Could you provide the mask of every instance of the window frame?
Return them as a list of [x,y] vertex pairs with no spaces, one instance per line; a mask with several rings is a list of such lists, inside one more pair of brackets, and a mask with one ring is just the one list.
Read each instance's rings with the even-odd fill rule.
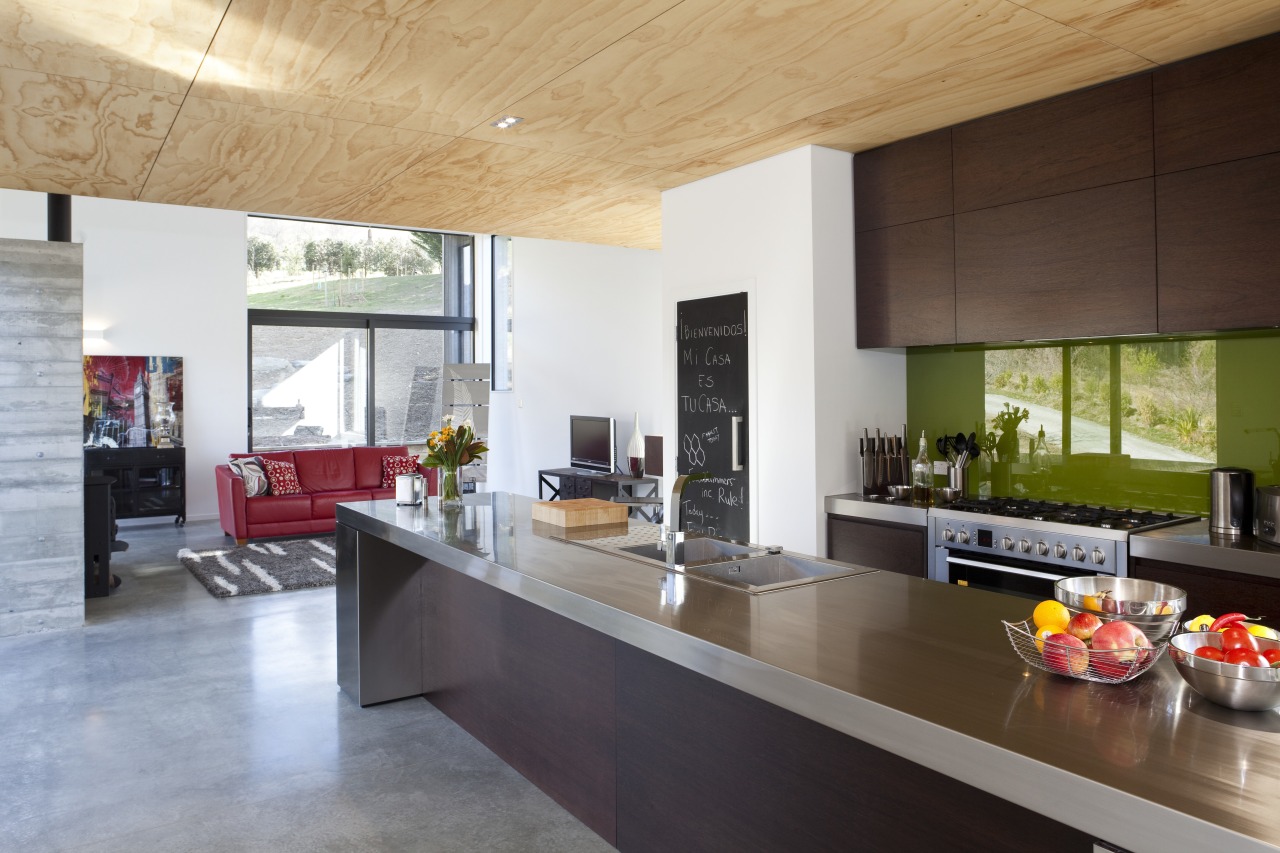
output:
[[[376,330],[380,328],[466,333],[475,331],[476,317],[425,316],[397,314],[369,314],[357,312],[311,311],[295,311],[275,309],[248,309],[247,363],[246,367],[247,393],[247,452],[272,452],[266,448],[255,449],[253,430],[253,338],[255,326],[275,326],[352,328],[364,328],[367,336],[365,428],[365,446],[397,446],[393,443],[379,445],[376,440]],[[332,445],[292,445],[287,449],[307,449]],[[474,352],[460,354],[474,361]]]

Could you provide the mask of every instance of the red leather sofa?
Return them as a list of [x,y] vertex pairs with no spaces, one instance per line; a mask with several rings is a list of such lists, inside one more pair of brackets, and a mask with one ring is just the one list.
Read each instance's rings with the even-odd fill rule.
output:
[[[246,497],[243,480],[226,464],[215,466],[215,475],[221,524],[225,532],[242,545],[250,539],[329,532],[335,529],[335,505],[342,502],[395,498],[395,488],[382,488],[383,456],[409,456],[406,446],[393,447],[353,447],[271,452],[255,454],[231,454],[231,459],[257,456],[295,464],[302,494]],[[435,468],[418,467],[426,479],[429,495],[437,495]]]

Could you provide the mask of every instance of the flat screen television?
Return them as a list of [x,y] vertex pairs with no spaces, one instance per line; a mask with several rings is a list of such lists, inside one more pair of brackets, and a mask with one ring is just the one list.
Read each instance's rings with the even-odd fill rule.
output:
[[616,437],[615,422],[613,418],[588,416],[570,416],[570,448],[571,466],[610,474],[614,473],[616,464]]

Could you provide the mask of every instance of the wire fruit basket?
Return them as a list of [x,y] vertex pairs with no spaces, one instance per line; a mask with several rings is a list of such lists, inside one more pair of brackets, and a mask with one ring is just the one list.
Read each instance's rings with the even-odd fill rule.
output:
[[1030,665],[1051,673],[1083,680],[1114,684],[1130,681],[1148,670],[1163,653],[1168,643],[1164,641],[1153,643],[1151,648],[1129,648],[1097,650],[1054,643],[1048,640],[1038,640],[1035,635],[1035,624],[1030,620],[1019,622],[1003,622],[1012,645],[1021,658]]

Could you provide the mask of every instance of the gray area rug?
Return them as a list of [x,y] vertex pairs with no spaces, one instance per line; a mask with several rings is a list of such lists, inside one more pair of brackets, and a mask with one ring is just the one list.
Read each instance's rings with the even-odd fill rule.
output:
[[216,597],[240,596],[335,585],[336,556],[334,535],[305,539],[251,543],[244,546],[194,551],[188,548],[181,549],[177,555],[183,565]]

